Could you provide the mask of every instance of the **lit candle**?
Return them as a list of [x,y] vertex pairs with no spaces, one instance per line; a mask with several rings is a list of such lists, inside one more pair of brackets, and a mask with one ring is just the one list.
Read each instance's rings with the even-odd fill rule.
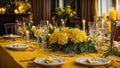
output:
[[108,31],[110,34],[111,30],[111,23],[112,22],[108,21]]
[[116,19],[119,20],[120,20],[120,11],[118,10],[116,10]]
[[29,40],[29,31],[27,29],[26,33],[27,41],[26,41],[28,44]]
[[111,21],[112,20],[116,20],[116,10],[112,9],[110,9],[110,15],[109,13],[110,16]]
[[106,12],[103,12],[103,19],[106,20],[107,19]]
[[85,20],[83,18],[83,29],[85,32]]
[[26,34],[28,37],[29,35],[29,31],[27,29]]
[[49,25],[49,21],[47,19],[47,25]]
[[104,21],[106,20],[102,19],[101,27],[104,28]]
[[64,25],[64,19],[61,19],[61,23],[63,27]]
[[119,10],[120,8],[120,6],[117,6],[117,10]]

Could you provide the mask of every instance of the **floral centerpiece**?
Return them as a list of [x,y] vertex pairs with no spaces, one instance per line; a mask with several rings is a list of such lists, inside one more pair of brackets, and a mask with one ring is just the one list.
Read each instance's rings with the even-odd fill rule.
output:
[[54,14],[55,20],[58,21],[64,20],[64,23],[58,22],[56,23],[59,24],[65,24],[65,23],[67,20],[76,16],[76,11],[72,10],[71,6],[69,5],[68,5],[64,8],[57,8],[57,9]]
[[5,14],[12,14],[10,13],[14,14],[12,13],[18,14],[27,13],[31,11],[31,0],[0,0],[0,6],[4,11]]
[[51,49],[53,51],[62,51],[66,53],[71,53],[71,52],[75,53],[90,52],[97,52],[97,50],[95,48],[94,42],[93,44],[91,40],[88,40],[88,38],[85,32],[84,31],[77,28],[72,28],[64,27],[60,29],[56,29],[52,32],[54,33],[49,34],[47,41],[47,46],[46,47]]

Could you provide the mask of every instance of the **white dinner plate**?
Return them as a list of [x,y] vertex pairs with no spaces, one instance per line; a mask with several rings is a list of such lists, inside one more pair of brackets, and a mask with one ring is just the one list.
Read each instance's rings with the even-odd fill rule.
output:
[[24,50],[29,47],[28,46],[27,44],[9,44],[5,46],[7,47],[6,48],[12,49],[15,50]]
[[37,58],[39,59],[35,59],[34,62],[37,64],[45,66],[56,66],[64,64],[66,61],[65,59],[61,58],[52,58],[53,62],[54,63],[47,64],[49,63],[46,63],[47,58]]
[[[89,57],[86,57],[82,58],[77,58],[75,61],[75,62],[83,65],[92,66],[99,66],[109,64],[111,61],[105,58],[101,58],[97,57],[98,58]],[[88,58],[90,60],[94,60],[95,63],[92,63],[88,62]]]
[[9,38],[7,39],[14,38],[12,39],[17,38],[22,37],[19,35],[15,35],[11,34],[10,35],[6,35],[2,36],[5,38]]

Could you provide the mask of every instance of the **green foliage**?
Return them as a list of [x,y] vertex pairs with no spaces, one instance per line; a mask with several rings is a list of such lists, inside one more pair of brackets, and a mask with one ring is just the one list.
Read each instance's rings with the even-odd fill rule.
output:
[[120,53],[117,48],[115,48],[109,47],[107,52],[106,52],[102,55],[105,57],[107,57],[111,55],[120,56]]
[[52,44],[50,46],[49,42],[47,42],[47,46],[46,47],[51,49],[53,51],[62,51],[66,53],[70,53],[73,52],[79,54],[80,53],[87,52],[92,53],[96,53],[97,51],[95,47],[95,44],[91,42],[93,41],[89,40],[88,40],[84,42],[74,44],[73,42],[69,40],[69,41],[66,45],[62,45],[56,44],[58,43]]

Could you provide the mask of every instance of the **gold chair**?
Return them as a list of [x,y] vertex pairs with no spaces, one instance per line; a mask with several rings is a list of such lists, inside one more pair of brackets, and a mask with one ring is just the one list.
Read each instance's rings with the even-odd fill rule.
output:
[[16,23],[5,23],[4,25],[6,35],[7,34],[11,34],[16,33]]

